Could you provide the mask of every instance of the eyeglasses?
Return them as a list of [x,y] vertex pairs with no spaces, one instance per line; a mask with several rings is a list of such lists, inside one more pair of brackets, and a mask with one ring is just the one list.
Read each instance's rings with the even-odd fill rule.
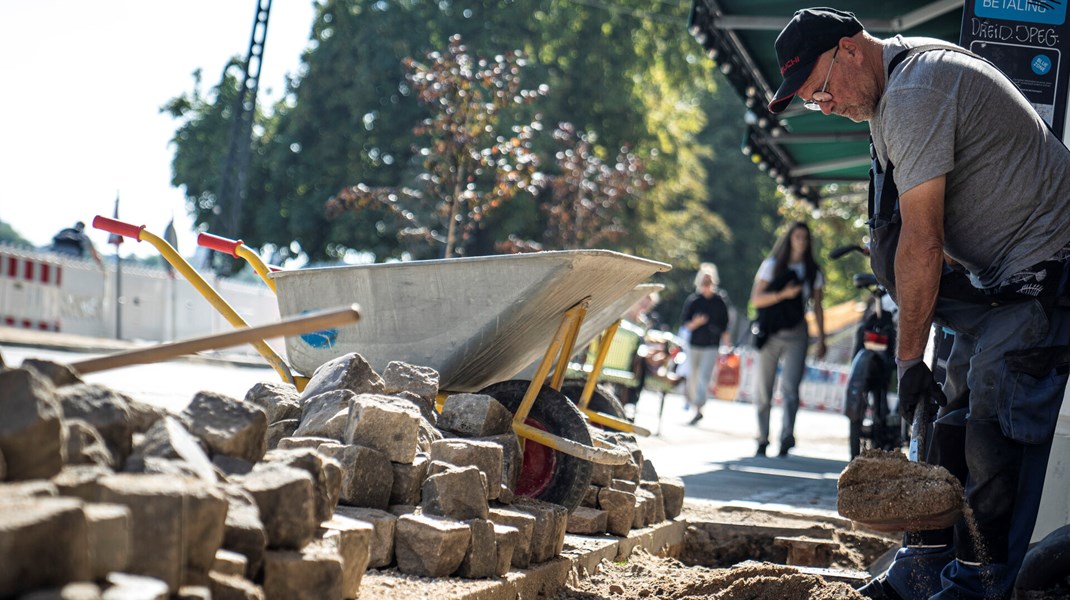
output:
[[803,106],[807,109],[817,111],[821,110],[821,104],[829,102],[833,99],[833,95],[827,91],[828,84],[831,74],[832,68],[835,63],[836,56],[838,53],[838,46],[832,55],[832,59],[822,87],[819,91],[815,91],[811,96],[811,98],[803,102]]

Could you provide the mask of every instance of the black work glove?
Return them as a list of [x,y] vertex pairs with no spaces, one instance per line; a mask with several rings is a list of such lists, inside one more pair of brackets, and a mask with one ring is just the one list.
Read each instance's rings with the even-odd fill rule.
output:
[[947,404],[947,399],[939,385],[937,384],[931,371],[925,363],[921,362],[908,368],[900,377],[898,389],[899,399],[899,413],[901,417],[909,421],[913,418],[913,414],[920,403],[936,404],[942,407]]

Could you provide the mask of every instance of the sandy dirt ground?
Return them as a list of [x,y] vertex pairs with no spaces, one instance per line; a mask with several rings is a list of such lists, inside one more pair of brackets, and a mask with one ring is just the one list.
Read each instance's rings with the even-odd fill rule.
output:
[[814,600],[863,598],[847,584],[827,581],[820,577],[801,573],[792,567],[770,564],[747,565],[726,569],[711,569],[703,567],[688,567],[674,559],[657,557],[638,550],[625,562],[603,562],[598,571],[586,578],[568,583],[565,588],[552,597],[556,600],[590,600],[603,599],[638,600],[648,598],[666,598],[704,600],[779,600],[808,598]]

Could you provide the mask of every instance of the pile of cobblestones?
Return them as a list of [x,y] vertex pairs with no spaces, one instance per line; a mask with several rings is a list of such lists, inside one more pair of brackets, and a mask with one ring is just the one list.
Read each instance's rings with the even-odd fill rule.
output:
[[453,394],[437,412],[438,374],[431,369],[394,361],[379,375],[356,353],[323,364],[301,393],[288,384],[258,383],[241,400],[208,391],[198,393],[181,413],[172,414],[107,387],[86,383],[66,365],[30,359],[17,368],[0,369],[0,597],[55,598],[356,598],[366,569],[395,568],[403,574],[427,577],[495,578],[560,555],[566,533],[626,535],[631,530],[678,516],[685,492],[679,479],[659,478],[630,435],[593,432],[602,442],[626,448],[632,457],[626,465],[595,465],[587,495],[576,510],[514,494],[521,467],[521,445],[511,426],[512,414],[494,398],[479,394]]

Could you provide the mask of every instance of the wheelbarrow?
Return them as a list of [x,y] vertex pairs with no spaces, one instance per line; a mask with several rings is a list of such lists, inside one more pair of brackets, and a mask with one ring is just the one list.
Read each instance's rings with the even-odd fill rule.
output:
[[[598,342],[585,364],[569,364],[568,378],[557,388],[574,401],[591,422],[607,428],[648,436],[651,432],[626,420],[624,412],[617,401],[596,387],[606,373],[606,362],[618,348],[613,341],[622,321],[619,316],[641,298],[664,289],[662,284],[640,284],[620,297],[600,312],[594,314],[588,313],[582,321],[573,346],[583,348],[597,338]],[[270,274],[284,270],[279,267],[264,263],[257,254],[246,246],[243,241],[230,239],[208,233],[200,233],[197,239],[198,245],[247,261],[262,280],[275,292],[277,287]],[[332,343],[322,334],[313,334],[307,339],[312,345]],[[524,376],[530,378],[537,366],[533,364],[523,371]]]
[[[630,306],[645,296],[663,289],[662,284],[640,284],[594,315],[589,313],[581,322],[572,347],[585,347],[598,337],[600,344],[589,365],[569,365],[568,379],[556,387],[574,401],[590,421],[607,428],[648,436],[651,432],[626,420],[624,413],[618,402],[597,389],[597,385],[613,346],[612,342],[621,322],[620,316]],[[267,264],[241,240],[235,240],[207,233],[199,233],[197,240],[198,245],[247,261],[261,279],[277,294],[276,284],[271,274],[284,270],[279,267]],[[332,331],[311,333],[303,337],[305,342],[313,346],[330,345],[334,344]],[[529,378],[535,367],[533,363],[525,372]]]
[[[359,304],[377,317],[336,332],[286,338],[287,355],[295,369],[307,376],[328,360],[357,351],[380,373],[393,360],[434,368],[440,374],[440,388],[452,392],[478,392],[493,396],[514,413],[513,429],[525,442],[523,467],[516,493],[561,504],[572,510],[578,505],[588,487],[592,463],[625,464],[631,457],[621,448],[593,443],[584,416],[560,390],[584,317],[614,309],[617,302],[653,273],[670,269],[666,264],[603,250],[583,250],[307,269],[271,272],[271,268],[256,269],[264,279],[274,281],[281,315],[289,316],[330,305],[342,297]],[[245,258],[241,242],[202,236],[198,243]],[[536,359],[539,363],[531,380],[509,380]]]

